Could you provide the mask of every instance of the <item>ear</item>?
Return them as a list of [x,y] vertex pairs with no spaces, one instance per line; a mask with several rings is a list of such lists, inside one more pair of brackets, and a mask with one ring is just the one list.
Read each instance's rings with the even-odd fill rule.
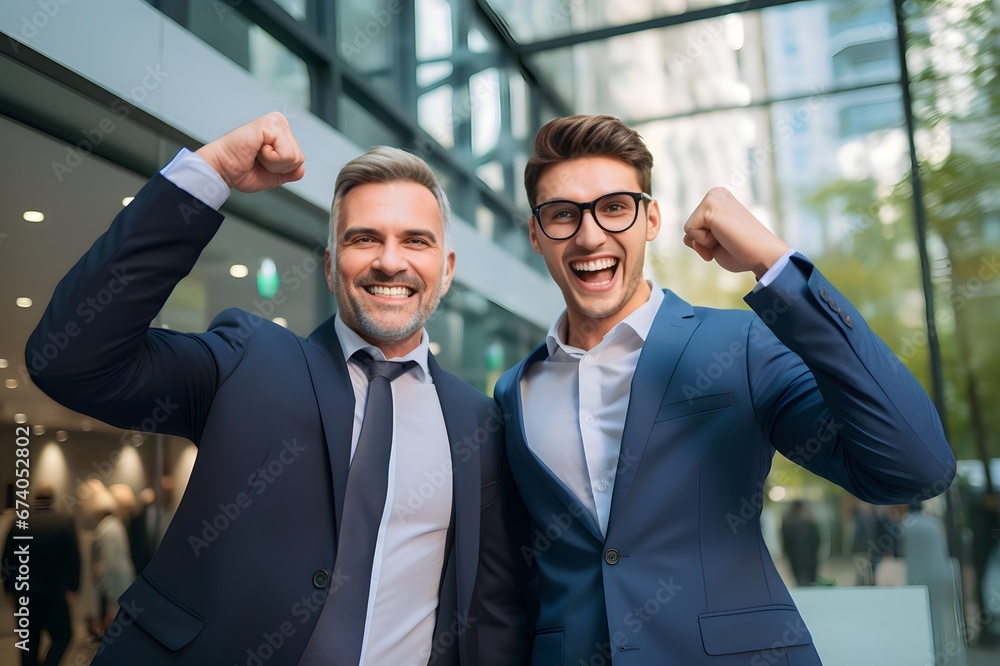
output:
[[331,293],[335,293],[334,284],[334,280],[332,272],[332,260],[330,248],[328,247],[324,251],[325,263],[325,275],[329,290]]
[[537,221],[533,215],[529,217],[529,236],[532,246],[537,254],[542,254],[542,251],[538,239]]
[[659,234],[661,226],[661,218],[660,211],[657,200],[654,199],[648,203],[648,207],[646,233],[646,238],[647,242],[654,240]]
[[441,296],[446,295],[450,288],[453,279],[456,257],[454,250],[450,250],[446,258],[444,274],[442,280],[442,285]]

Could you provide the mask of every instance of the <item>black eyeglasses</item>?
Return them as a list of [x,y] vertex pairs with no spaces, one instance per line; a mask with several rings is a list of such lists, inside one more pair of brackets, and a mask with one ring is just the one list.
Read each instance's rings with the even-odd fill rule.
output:
[[575,235],[581,226],[584,211],[589,210],[600,228],[609,233],[621,233],[632,227],[637,219],[640,199],[648,202],[652,200],[651,194],[635,192],[614,192],[602,196],[590,202],[583,203],[566,200],[554,200],[545,202],[533,208],[532,213],[544,234],[552,240],[566,240]]

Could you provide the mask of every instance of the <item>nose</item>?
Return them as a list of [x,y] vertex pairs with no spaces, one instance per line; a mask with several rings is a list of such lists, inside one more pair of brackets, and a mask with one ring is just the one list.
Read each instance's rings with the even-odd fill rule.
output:
[[398,243],[391,241],[383,244],[380,251],[372,263],[372,267],[388,275],[395,275],[408,269],[408,263],[401,248]]
[[595,249],[605,242],[607,235],[605,231],[598,225],[591,210],[585,210],[582,214],[581,224],[580,228],[575,236],[575,240],[578,245],[590,249]]

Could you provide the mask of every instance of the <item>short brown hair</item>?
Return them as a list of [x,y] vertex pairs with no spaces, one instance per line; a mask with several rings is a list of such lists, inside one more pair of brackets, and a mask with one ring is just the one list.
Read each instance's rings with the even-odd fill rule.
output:
[[622,161],[634,169],[643,192],[649,193],[651,188],[652,155],[637,132],[627,126],[618,118],[606,115],[590,116],[585,114],[553,119],[541,128],[535,138],[531,155],[525,168],[524,183],[530,205],[535,206],[538,183],[545,170],[556,163],[583,157],[608,157]]
[[446,251],[451,249],[450,230],[450,206],[446,195],[430,166],[419,157],[403,150],[387,146],[375,146],[346,164],[340,171],[336,180],[332,204],[328,244],[331,250],[336,247],[336,229],[341,217],[341,204],[344,197],[353,188],[364,184],[406,181],[414,182],[429,189],[437,200],[441,213],[442,228],[444,236],[443,244]]

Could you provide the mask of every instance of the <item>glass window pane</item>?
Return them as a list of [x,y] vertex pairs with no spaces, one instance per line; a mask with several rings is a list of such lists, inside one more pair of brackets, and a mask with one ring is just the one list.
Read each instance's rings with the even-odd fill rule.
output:
[[674,15],[708,7],[732,4],[732,0],[490,0],[489,4],[506,23],[517,41],[530,42],[610,26],[649,20],[659,16]]
[[350,67],[365,75],[365,80],[375,88],[390,96],[395,95],[396,91],[393,73],[396,42],[395,34],[397,22],[391,14],[387,20],[376,11],[372,11],[372,4],[363,0],[344,0],[336,3],[338,40],[337,50]]
[[422,61],[449,57],[452,53],[453,45],[451,4],[448,0],[418,0],[415,4],[416,36],[416,51],[418,61]]
[[376,145],[386,145],[395,146],[400,145],[400,138],[396,132],[381,122],[366,109],[351,98],[342,94],[338,100],[339,122],[338,129],[360,147],[365,148]]
[[[887,20],[885,0],[817,0],[715,18],[538,53],[530,59],[547,81],[576,110],[583,113],[609,113],[633,122],[668,117],[700,110],[737,107],[852,85],[897,81],[899,73],[895,47],[895,23]],[[851,20],[837,18],[859,15],[872,22],[860,28]]]
[[249,72],[270,90],[287,102],[303,108],[310,108],[310,78],[307,64],[261,28],[235,10],[219,12],[213,3],[189,3],[189,30]]
[[499,71],[495,68],[491,68],[472,76],[469,82],[471,100],[472,120],[472,150],[474,156],[481,156],[494,149],[499,139],[500,129],[500,92]]
[[449,85],[444,85],[420,96],[418,100],[418,121],[422,128],[426,131],[439,143],[446,148],[454,147],[453,108],[453,88]]

